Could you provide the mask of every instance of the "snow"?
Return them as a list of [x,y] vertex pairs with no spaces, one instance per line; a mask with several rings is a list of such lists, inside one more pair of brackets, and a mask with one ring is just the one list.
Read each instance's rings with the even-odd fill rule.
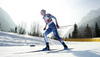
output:
[[[52,57],[50,56],[55,57],[100,57],[100,42],[72,42],[68,41],[64,42],[68,45],[69,48],[74,48],[70,50],[60,51],[62,52],[50,53],[46,53],[50,51],[40,52],[35,52],[35,53],[31,51],[33,51],[43,49],[45,47],[45,43],[43,38],[37,37],[33,37],[25,35],[20,35],[12,33],[2,32],[0,32],[0,57]],[[50,43],[50,48],[53,49],[59,49],[57,50],[63,49],[63,47],[59,42],[55,40],[49,39]],[[34,47],[29,47],[31,46],[28,46],[32,44],[36,46]],[[24,53],[26,52],[32,52],[30,53]]]
[[[38,37],[34,37],[26,35],[21,35],[12,33],[4,32],[0,32],[0,46],[27,46],[31,44],[35,45],[33,44],[38,45],[44,45],[45,44],[44,39],[45,38]],[[55,41],[56,40],[49,39],[51,42],[51,44],[58,44],[60,42],[55,42],[55,43],[51,41]]]

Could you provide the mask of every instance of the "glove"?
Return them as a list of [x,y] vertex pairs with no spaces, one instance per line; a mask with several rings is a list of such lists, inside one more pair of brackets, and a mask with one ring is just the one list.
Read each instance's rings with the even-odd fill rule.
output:
[[58,24],[56,25],[58,29],[59,28],[60,28]]
[[56,27],[59,28],[60,28],[57,22],[56,20]]
[[45,28],[42,30],[46,30],[46,26]]

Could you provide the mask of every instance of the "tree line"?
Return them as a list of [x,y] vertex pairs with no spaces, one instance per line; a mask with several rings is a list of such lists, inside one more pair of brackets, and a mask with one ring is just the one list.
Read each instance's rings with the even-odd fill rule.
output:
[[[23,21],[21,21],[18,26],[15,27],[15,30],[14,28],[10,28],[10,32],[9,30],[8,32],[16,33],[24,35],[27,34],[31,36],[43,37],[43,31],[42,33],[43,29],[43,26],[38,22],[33,21],[33,23],[31,23],[30,27],[28,26],[27,28],[27,24]],[[48,39],[49,38],[57,40],[52,32],[49,37],[48,35]],[[63,31],[59,30],[58,31],[59,36],[62,36],[62,32]],[[1,23],[0,22],[0,32],[2,27]],[[29,30],[31,31],[27,31],[27,29]],[[4,31],[3,29],[2,31]]]
[[79,27],[79,29],[76,23],[74,26],[74,31],[73,29],[72,33],[73,34],[69,33],[68,38],[87,38],[100,37],[100,29],[97,22],[96,21],[95,26],[94,28],[90,27],[87,23],[87,26],[85,27]]
[[[88,23],[85,27],[80,26],[82,27],[78,27],[77,24],[74,24],[74,28],[72,32],[70,33],[69,33],[68,37],[65,38],[89,38],[100,37],[100,29],[98,24],[96,21],[95,26],[96,27],[90,27]],[[30,27],[30,32],[28,32],[28,35],[35,36],[43,37],[43,33],[42,32],[43,27],[40,23],[39,25],[39,22],[33,22]],[[26,34],[27,30],[26,31],[27,27],[27,26],[25,22],[21,22],[17,27],[20,27],[18,28],[20,29],[16,29],[16,26],[14,31],[14,29],[11,29],[11,32],[19,33],[20,34]],[[63,34],[62,31],[58,31],[59,36],[63,36],[61,35]],[[51,38],[56,40],[55,36],[52,34],[51,33]],[[1,28],[1,23],[0,25],[0,30]],[[17,32],[15,31],[17,30]],[[64,37],[62,37],[62,38],[63,38]]]
[[26,31],[28,34],[28,35],[33,36],[39,36],[43,37],[42,30],[41,31],[42,27],[41,24],[37,23],[38,22],[34,22],[30,25],[29,29],[31,31],[28,31],[28,33],[26,29],[27,29],[26,23],[22,22],[20,22],[22,23],[18,25],[20,26],[16,26],[20,28],[16,30],[18,30],[18,32],[16,33],[22,34],[26,34]]

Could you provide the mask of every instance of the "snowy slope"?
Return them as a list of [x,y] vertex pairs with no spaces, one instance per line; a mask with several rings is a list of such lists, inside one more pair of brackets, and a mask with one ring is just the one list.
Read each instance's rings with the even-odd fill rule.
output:
[[[1,45],[0,50],[0,57],[52,57],[50,56],[55,57],[100,57],[100,42],[65,42],[69,47],[70,48],[74,48],[71,50],[67,50],[59,52],[53,53],[46,53],[50,51],[43,52],[39,52],[35,53],[31,51],[33,51],[43,49],[41,48],[45,47],[44,40],[43,38],[38,37],[24,36],[16,34],[10,33],[8,33],[0,32],[0,47]],[[51,49],[56,49],[60,50],[58,49],[63,49],[63,46],[57,41],[50,39],[49,39],[51,44],[50,45]],[[37,45],[34,47],[30,47],[26,45],[30,45],[31,44]],[[24,53],[26,52],[31,52],[29,53]]]
[[[36,45],[44,45],[45,44],[44,39],[45,38],[38,37],[34,37],[25,35],[21,35],[17,34],[4,32],[0,32],[0,46],[26,46],[31,44]],[[56,40],[49,39],[49,40],[51,43],[49,44],[58,44],[59,42],[58,41],[55,43],[51,42]]]

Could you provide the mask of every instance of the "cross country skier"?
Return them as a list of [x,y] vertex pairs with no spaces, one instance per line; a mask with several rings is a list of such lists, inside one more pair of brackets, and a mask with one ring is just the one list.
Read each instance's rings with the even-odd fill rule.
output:
[[[46,46],[45,48],[44,47],[42,51],[47,51],[50,50],[50,47],[49,47],[49,42],[48,42],[48,39],[47,36],[50,33],[53,32],[55,37],[60,41],[61,44],[64,46],[64,50],[67,50],[68,48],[67,45],[63,42],[63,40],[58,36],[57,28],[59,28],[59,25],[58,25],[56,17],[54,17],[53,15],[50,14],[46,14],[46,10],[43,9],[43,10],[41,10],[41,12],[40,12],[43,17],[44,20],[46,24],[46,25],[43,30],[46,30],[44,34],[44,40],[45,40]],[[56,26],[55,23],[53,22],[52,18],[55,19],[55,22],[56,22]],[[48,29],[46,30],[47,25],[49,25]],[[56,28],[56,27],[58,27]]]

